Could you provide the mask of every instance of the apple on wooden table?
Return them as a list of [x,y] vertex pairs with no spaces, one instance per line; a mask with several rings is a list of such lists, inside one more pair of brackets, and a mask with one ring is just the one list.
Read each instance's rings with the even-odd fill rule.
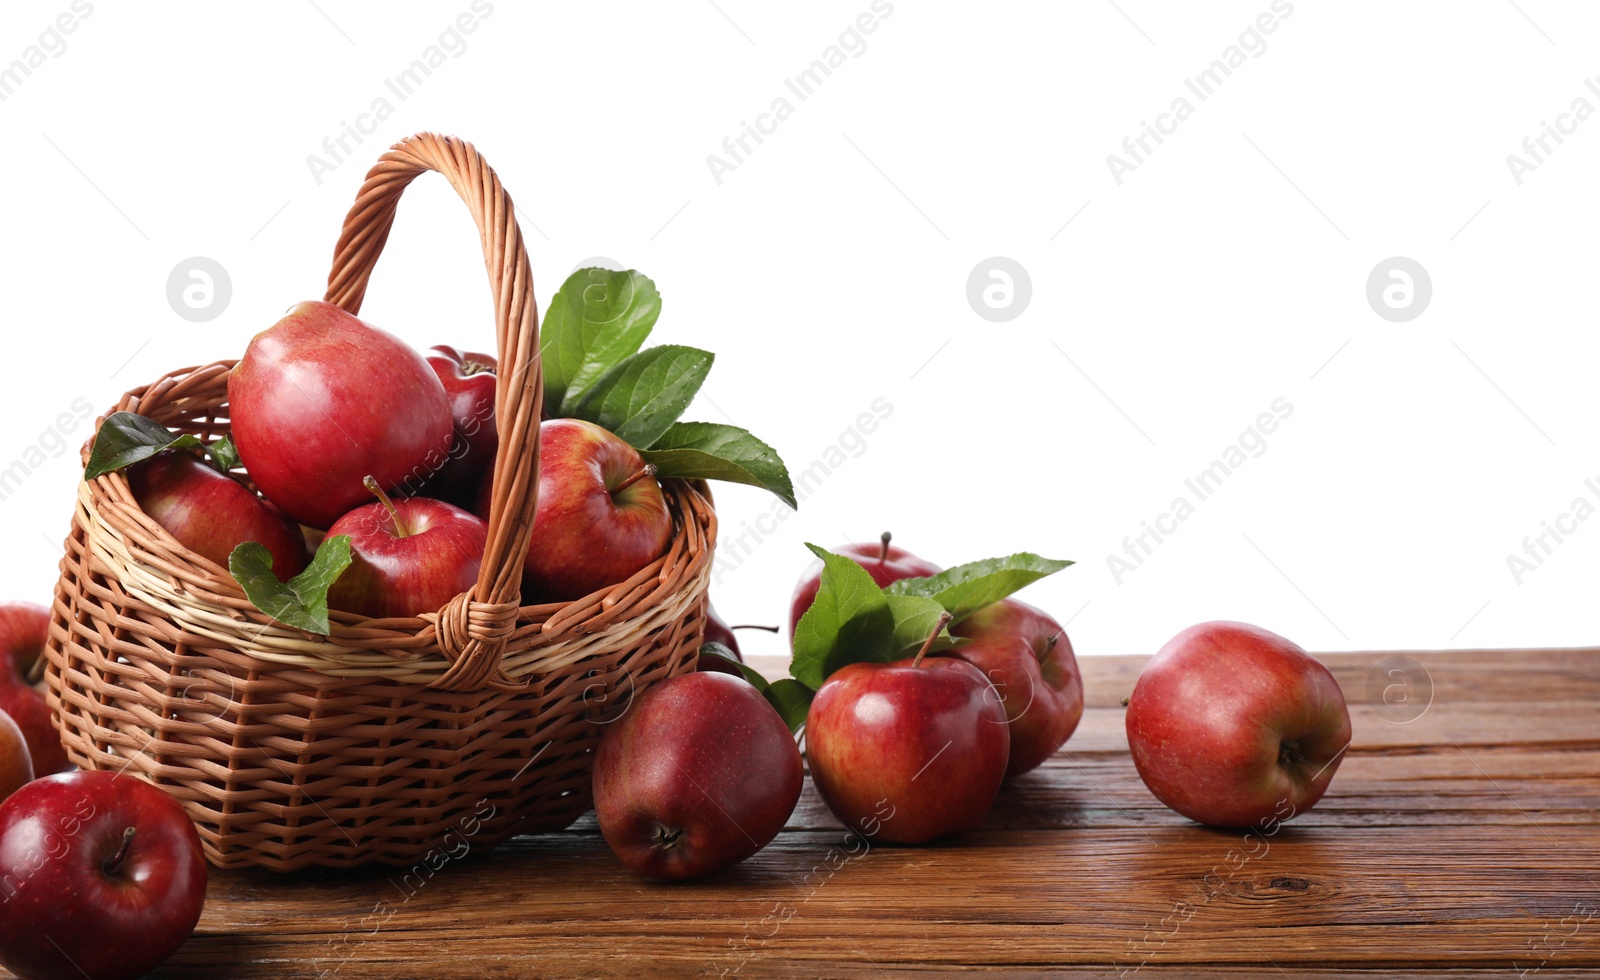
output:
[[1179,632],[1144,666],[1129,700],[1125,721],[1133,761],[1147,786],[1165,805],[1197,822],[1223,827],[1243,827],[1283,821],[1309,809],[1323,796],[1351,739],[1351,723],[1340,686],[1326,667],[1290,640],[1259,627],[1235,622],[1205,622]]
[[[706,617],[702,640],[702,644],[719,644],[723,649],[718,654],[731,655],[731,659],[740,665],[745,662],[735,633],[735,629],[756,629],[775,633],[779,631],[778,626],[743,624],[737,627],[730,627],[718,614],[708,601]],[[708,656],[703,646],[697,665],[697,670],[711,670],[744,677],[743,672],[733,663],[729,663],[726,656]]]
[[26,980],[132,980],[152,970],[182,944],[197,924],[205,898],[207,870],[198,833],[180,805],[165,792],[135,776],[104,771],[85,771],[43,776],[14,793],[0,807],[0,880],[5,883],[4,915],[0,915],[0,963]]
[[886,663],[856,662],[837,669],[817,690],[806,717],[806,754],[814,785],[831,811],[846,827],[861,830],[877,824],[875,839],[915,845],[976,828],[990,809],[1005,775],[1011,747],[1006,715],[987,677],[971,663],[948,657],[925,656],[950,616],[946,613],[915,658]]
[[1066,742],[1080,722],[1084,706],[1082,680],[1070,641],[1061,625],[1040,609],[1008,597],[976,611],[951,628],[951,635],[972,641],[945,654],[973,664],[990,680],[1002,702],[1009,722],[1011,738],[1007,777],[1014,777],[1038,767]]
[[593,780],[596,816],[608,845],[628,867],[659,878],[680,879],[705,874],[740,862],[771,842],[792,814],[803,786],[802,758],[787,726],[758,690],[744,680],[715,672],[692,672],[651,686],[606,730],[596,751]]
[[[905,549],[891,543],[892,535],[885,531],[877,542],[845,544],[834,550],[835,554],[850,558],[866,569],[878,586],[883,587],[901,579],[925,577],[937,574],[943,570],[938,566],[922,559]],[[797,583],[792,596],[789,624],[789,634],[793,639],[798,622],[814,602],[820,589],[824,566],[822,560],[815,560],[804,572]]]

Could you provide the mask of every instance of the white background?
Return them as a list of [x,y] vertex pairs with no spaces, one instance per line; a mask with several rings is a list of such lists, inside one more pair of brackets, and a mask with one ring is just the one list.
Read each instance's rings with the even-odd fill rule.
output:
[[[62,443],[47,433],[78,396],[105,410],[121,391],[183,365],[236,356],[293,301],[320,297],[338,227],[366,168],[390,142],[427,128],[472,139],[501,173],[523,213],[542,307],[579,260],[608,255],[653,277],[666,299],[654,340],[708,347],[720,358],[690,418],[737,421],[773,443],[797,472],[818,457],[879,397],[894,414],[712,590],[731,620],[780,622],[808,539],[828,546],[893,528],[900,542],[945,565],[1025,549],[1080,562],[1023,595],[1070,623],[1079,654],[1148,652],[1193,621],[1236,617],[1282,632],[1311,649],[1591,645],[1600,519],[1589,520],[1518,584],[1506,559],[1598,484],[1594,225],[1600,120],[1588,120],[1518,185],[1505,158],[1587,91],[1583,77],[1600,73],[1599,12],[1548,0],[1456,4],[1300,3],[1207,101],[1183,86],[1234,43],[1270,2],[896,3],[859,48],[803,103],[784,87],[870,9],[869,0],[776,5],[740,0],[597,6],[495,3],[458,51],[403,102],[383,85],[438,41],[470,3],[119,4],[98,0],[66,43],[0,104],[0,276],[6,302],[0,469],[37,447],[58,451],[0,504],[0,595],[46,600],[71,508],[82,428]],[[493,324],[476,236],[465,210],[436,177],[409,190],[362,315],[416,344],[491,345]],[[1295,409],[1267,443],[1119,585],[1106,562],[1279,397]],[[1391,324],[1368,307],[1365,280],[1378,262],[1399,254],[1428,268],[1434,297],[1420,318]],[[232,274],[233,299],[216,320],[190,324],[167,305],[167,276],[189,256],[212,257]],[[996,254],[1021,262],[1032,276],[1032,304],[1008,323],[981,320],[965,299],[968,273]],[[1119,186],[1106,158],[1181,95],[1195,113]],[[11,0],[0,9],[0,66],[23,54],[69,3]],[[706,158],[782,95],[794,114],[718,184]],[[319,185],[306,160],[383,95],[395,111]],[[725,543],[769,508],[759,491],[719,491]],[[783,641],[747,633],[746,650],[776,652]]]

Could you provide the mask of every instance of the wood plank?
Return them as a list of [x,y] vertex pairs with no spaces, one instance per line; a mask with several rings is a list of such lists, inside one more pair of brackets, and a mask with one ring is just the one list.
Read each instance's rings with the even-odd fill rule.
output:
[[923,976],[959,967],[1018,976],[1272,977],[1399,976],[1429,977],[1582,976],[1600,973],[1600,683],[1600,650],[1413,653],[1434,681],[1435,699],[1422,717],[1400,725],[1363,699],[1368,676],[1388,653],[1329,656],[1351,703],[1356,737],[1324,802],[1268,839],[1199,827],[1164,808],[1141,783],[1128,757],[1118,693],[1130,687],[1142,657],[1084,658],[1093,705],[1069,747],[1041,769],[1007,786],[984,828],[963,838],[922,848],[878,847],[851,856],[841,829],[808,785],[789,826],[770,847],[743,865],[695,882],[667,884],[634,876],[613,859],[589,816],[566,832],[529,837],[452,862],[431,877],[383,869],[278,876],[267,872],[213,872],[208,906],[195,936],[156,977],[508,977],[612,974],[782,976]]

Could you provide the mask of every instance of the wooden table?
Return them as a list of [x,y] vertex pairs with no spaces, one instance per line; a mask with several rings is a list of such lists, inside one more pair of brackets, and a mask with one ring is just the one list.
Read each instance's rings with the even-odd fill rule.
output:
[[[851,857],[841,830],[808,785],[788,830],[744,865],[700,881],[671,885],[637,877],[614,860],[589,818],[565,833],[521,840],[450,864],[407,899],[394,870],[302,874],[215,872],[200,928],[157,977],[522,977],[602,974],[881,977],[979,967],[1007,973],[1208,978],[1375,976],[1486,977],[1600,976],[1600,650],[1413,653],[1401,676],[1383,653],[1327,655],[1352,707],[1355,740],[1322,804],[1268,839],[1200,828],[1164,808],[1143,787],[1128,756],[1119,701],[1131,691],[1142,657],[1084,659],[1089,708],[1072,742],[1051,763],[1005,789],[983,830],[956,841],[923,848],[878,847]],[[1382,703],[1383,687],[1410,681],[1413,705]]]

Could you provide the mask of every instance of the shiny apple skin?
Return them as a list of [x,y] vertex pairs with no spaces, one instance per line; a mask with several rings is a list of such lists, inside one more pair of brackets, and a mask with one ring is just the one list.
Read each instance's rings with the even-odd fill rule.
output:
[[401,526],[408,532],[402,536],[385,506],[377,501],[343,515],[328,531],[328,536],[349,535],[352,562],[328,590],[328,607],[373,618],[409,617],[437,611],[456,596],[471,589],[477,581],[487,541],[487,524],[482,519],[453,505],[429,498],[413,497],[393,501]]
[[874,840],[915,845],[978,827],[993,804],[1007,769],[1010,741],[1006,715],[989,682],[976,667],[954,658],[930,657],[914,668],[911,661],[850,664],[834,672],[817,692],[808,712],[805,734],[806,755],[814,785],[832,813],[847,827],[864,832],[878,824]]
[[127,479],[142,510],[186,547],[227,570],[231,552],[241,543],[252,541],[262,544],[272,556],[272,570],[284,582],[302,571],[308,560],[301,528],[274,505],[251,492],[247,486],[186,452],[163,452],[128,469]]
[[35,778],[29,747],[21,730],[12,718],[0,711],[0,802]]
[[[846,544],[830,550],[835,554],[851,558],[868,571],[880,588],[902,579],[932,576],[944,570],[941,567],[918,557],[905,549],[890,543],[885,554],[882,541]],[[801,576],[792,594],[789,633],[792,642],[796,624],[813,603],[820,588],[823,563],[815,559]]]
[[497,360],[492,355],[460,351],[448,345],[436,345],[424,357],[444,388],[452,417],[453,433],[447,460],[426,483],[419,495],[444,499],[459,506],[472,507],[480,485],[493,465],[499,442],[495,406]]
[[[1351,739],[1351,723],[1340,687],[1326,667],[1288,639],[1258,627],[1236,622],[1207,622],[1185,629],[1168,642],[1144,667],[1128,703],[1126,728],[1133,760],[1146,785],[1167,806],[1196,822],[1225,827],[1248,827],[1286,820],[1311,808],[1325,792]],[[1292,747],[1286,759],[1284,743]]]
[[[610,490],[638,472],[644,464],[637,451],[609,431],[586,421],[561,418],[542,422],[537,504],[524,571],[523,604],[574,600],[625,580],[661,556],[671,543],[672,520],[660,482],[648,476],[614,494]],[[479,500],[478,514],[487,515],[491,481],[485,481]]]
[[777,713],[750,683],[721,673],[695,671],[651,686],[604,733],[594,759],[594,798],[597,818],[604,838],[618,858],[638,872],[664,879],[683,879],[713,872],[747,859],[779,834],[797,804],[803,785],[803,762],[792,735]]
[[[16,884],[0,919],[0,962],[23,978],[59,980],[133,980],[154,969],[185,941],[198,922],[205,898],[207,871],[198,834],[179,804],[161,790],[136,777],[104,771],[63,773],[33,781],[0,805],[0,877]],[[127,827],[136,829],[118,874],[107,874],[103,867],[118,850]]]
[[14,684],[29,685],[28,679],[48,640],[50,613],[47,608],[36,603],[21,601],[0,602],[0,686]]
[[362,481],[370,474],[387,490],[418,488],[447,459],[453,428],[444,388],[423,357],[397,338],[326,302],[298,303],[274,326],[256,336],[229,375],[228,391],[232,436],[242,462],[263,494],[298,522],[323,530],[348,511],[371,498]]
[[50,613],[42,606],[27,602],[16,601],[0,603],[0,710],[9,715],[22,732],[29,749],[34,775],[42,776],[71,769],[71,764],[52,721],[42,682],[30,683],[29,678],[43,652],[48,636]]
[[1018,776],[1040,766],[1066,742],[1080,722],[1084,707],[1082,678],[1069,639],[1061,625],[1040,609],[1013,599],[1003,599],[968,616],[950,630],[952,635],[974,641],[947,654],[972,664],[989,678],[1003,703],[1011,734],[1008,778]]

